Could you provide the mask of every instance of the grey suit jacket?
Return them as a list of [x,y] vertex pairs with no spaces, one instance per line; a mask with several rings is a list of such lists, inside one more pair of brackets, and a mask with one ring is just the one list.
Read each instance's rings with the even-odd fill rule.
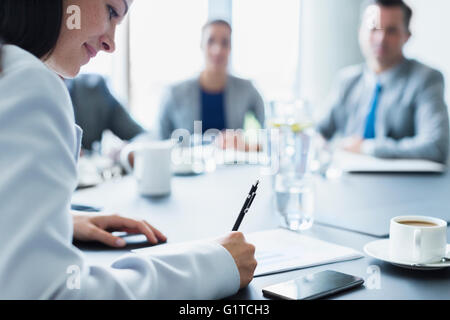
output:
[[105,130],[110,130],[122,140],[129,140],[144,132],[144,129],[132,118],[128,112],[113,96],[108,89],[104,79],[101,76],[92,74],[83,74],[72,80],[66,80],[66,84],[69,90],[72,101],[74,107],[75,121],[83,130],[82,147],[91,151],[94,141],[100,141]]
[[330,139],[336,134],[344,136],[363,136],[366,120],[368,114],[375,85],[378,80],[382,84],[382,89],[377,108],[375,125],[376,137],[373,141],[371,153],[375,156],[386,158],[415,158],[426,159],[443,163],[447,161],[449,145],[449,124],[447,107],[444,101],[444,81],[441,73],[414,60],[403,59],[404,61],[392,69],[377,76],[364,65],[353,66],[345,69],[340,73],[330,96],[329,103],[329,111],[318,125],[318,130],[325,138]]
[[[201,121],[202,108],[201,103],[201,90],[198,76],[186,81],[179,83],[169,87],[163,100],[160,109],[157,126],[158,130],[158,134],[161,139],[167,139],[171,137],[172,132],[176,129],[187,129],[190,133],[194,133],[194,121]],[[225,122],[227,129],[238,129],[243,128],[246,113],[249,111],[253,112],[260,124],[264,126],[264,102],[257,90],[250,81],[242,79],[229,75],[225,91]]]

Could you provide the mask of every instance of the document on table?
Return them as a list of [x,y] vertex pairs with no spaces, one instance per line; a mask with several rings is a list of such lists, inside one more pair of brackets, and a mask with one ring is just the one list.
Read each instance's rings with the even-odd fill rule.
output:
[[440,173],[445,171],[445,166],[439,163],[426,160],[414,159],[390,159],[378,158],[366,155],[353,153],[342,151],[337,151],[333,156],[333,163],[342,170],[346,172],[421,172]]
[[[353,249],[320,240],[285,229],[276,229],[245,234],[247,242],[254,244],[256,248],[255,257],[258,263],[257,267],[255,271],[255,276],[259,276],[326,264],[356,259],[363,257],[361,253]],[[182,253],[187,243],[170,244],[160,245],[153,247],[131,250],[135,253],[145,255],[150,255],[160,250],[168,250]],[[205,241],[210,241],[213,239],[209,239]]]
[[247,242],[254,244],[256,248],[255,256],[258,263],[257,267],[255,271],[255,276],[259,276],[293,270],[306,268],[331,263],[357,259],[363,257],[361,253],[353,249],[320,240],[289,230],[280,228],[271,230],[252,233],[245,235]]

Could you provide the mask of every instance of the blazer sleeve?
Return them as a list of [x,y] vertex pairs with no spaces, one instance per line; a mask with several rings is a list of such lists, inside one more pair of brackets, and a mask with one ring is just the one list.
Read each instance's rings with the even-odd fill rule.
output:
[[76,185],[76,164],[74,155],[77,151],[73,115],[70,110],[70,100],[64,101],[64,96],[54,89],[60,86],[63,93],[64,87],[54,75],[44,75],[41,68],[35,72],[29,70],[21,76],[24,95],[14,94],[11,98],[16,100],[10,109],[0,108],[0,145],[4,151],[0,159],[0,168],[7,168],[0,180],[0,201],[2,205],[0,216],[0,299],[170,299],[174,298],[195,299],[212,299],[225,297],[235,293],[239,287],[239,274],[231,254],[219,244],[207,242],[189,246],[181,252],[161,252],[152,256],[144,257],[130,254],[120,258],[109,267],[88,265],[83,258],[82,252],[72,245],[73,225],[69,210],[71,195]]
[[175,109],[175,102],[172,88],[168,88],[164,94],[162,98],[157,118],[157,122],[155,126],[159,139],[170,139],[172,132],[176,129],[173,120],[172,115]]
[[426,159],[442,163],[447,163],[449,143],[449,123],[447,107],[444,98],[444,80],[442,74],[436,71],[432,71],[424,80],[423,85],[418,91],[416,103],[415,123],[416,133],[414,136],[396,140],[386,137],[375,138],[372,152],[376,157],[393,158],[415,158]]
[[130,141],[138,135],[145,132],[145,131],[136,120],[134,120],[130,114],[117,100],[111,93],[106,84],[103,78],[97,84],[96,90],[101,97],[104,102],[104,107],[107,108],[108,120],[108,128],[104,129],[109,129],[118,137],[123,140]]
[[338,130],[338,115],[341,108],[342,100],[343,82],[341,81],[342,76],[338,74],[338,76],[333,83],[331,90],[327,98],[325,103],[325,107],[326,113],[318,122],[316,129],[324,138],[328,140],[332,139]]
[[265,105],[263,99],[258,91],[254,86],[254,85],[250,83],[251,89],[253,93],[252,95],[253,97],[252,101],[251,110],[253,111],[256,118],[262,127],[266,126],[265,125]]

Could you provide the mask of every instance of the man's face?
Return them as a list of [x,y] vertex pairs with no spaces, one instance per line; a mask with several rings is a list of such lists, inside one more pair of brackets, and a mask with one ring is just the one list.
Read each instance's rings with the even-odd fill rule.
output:
[[370,5],[365,11],[363,18],[359,36],[360,44],[363,53],[366,59],[373,62],[377,62],[381,67],[391,66],[400,60],[403,55],[403,47],[409,39],[410,34],[405,25],[404,18],[404,13],[401,7],[385,7],[377,5]]

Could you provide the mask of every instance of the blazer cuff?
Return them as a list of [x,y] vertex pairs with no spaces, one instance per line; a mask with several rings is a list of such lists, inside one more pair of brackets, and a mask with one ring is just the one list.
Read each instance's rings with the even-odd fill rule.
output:
[[240,286],[240,276],[239,271],[233,257],[229,251],[224,247],[220,244],[215,242],[208,243],[213,247],[214,251],[214,257],[210,258],[215,260],[215,266],[214,270],[211,270],[211,274],[210,279],[215,279],[216,283],[215,283],[219,288],[223,288],[221,295],[225,297],[230,296],[234,294],[239,290]]
[[[157,246],[148,251],[140,252],[117,259],[112,265],[113,269],[127,269],[123,283],[128,285],[138,298],[165,299],[219,299],[234,295],[240,288],[240,277],[238,269],[231,254],[221,245],[212,240],[201,240]],[[177,292],[173,290],[175,284],[178,288]]]

